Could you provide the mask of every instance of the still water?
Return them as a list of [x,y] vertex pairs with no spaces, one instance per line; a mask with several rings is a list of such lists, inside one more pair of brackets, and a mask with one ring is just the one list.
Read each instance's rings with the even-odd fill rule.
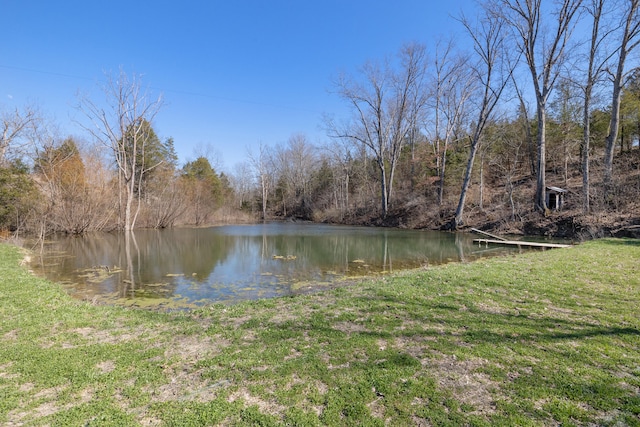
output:
[[405,269],[418,268],[450,262],[467,262],[481,257],[504,255],[519,250],[511,248],[487,248],[473,243],[474,236],[467,234],[365,227],[355,227],[300,223],[268,223],[251,225],[232,225],[208,228],[180,228],[164,230],[137,230],[127,238],[125,233],[97,233],[79,237],[63,236],[55,237],[46,243],[42,254],[36,249],[31,266],[34,271],[62,284],[73,295],[79,298],[126,305],[168,307],[192,307],[213,302],[231,302],[296,294],[338,285],[350,278],[388,273]]

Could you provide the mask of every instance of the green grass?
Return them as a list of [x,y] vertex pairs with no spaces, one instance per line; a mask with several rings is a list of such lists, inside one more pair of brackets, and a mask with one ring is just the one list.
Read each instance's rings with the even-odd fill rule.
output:
[[215,305],[190,312],[161,313],[117,307],[99,306],[71,299],[56,285],[35,277],[19,264],[24,254],[15,247],[0,244],[0,425],[150,425],[189,426],[214,425],[271,426],[542,425],[640,425],[640,241],[628,240],[600,240],[570,248],[440,267],[396,275],[322,293],[244,303],[231,306]]

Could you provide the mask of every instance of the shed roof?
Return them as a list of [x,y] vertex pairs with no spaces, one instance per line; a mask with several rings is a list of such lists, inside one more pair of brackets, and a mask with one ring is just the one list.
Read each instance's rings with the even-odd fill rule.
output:
[[558,193],[566,193],[568,190],[553,186],[548,186],[546,187],[547,191]]

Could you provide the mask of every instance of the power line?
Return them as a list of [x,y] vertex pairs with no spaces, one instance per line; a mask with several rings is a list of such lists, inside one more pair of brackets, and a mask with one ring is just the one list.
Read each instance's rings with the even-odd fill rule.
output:
[[95,79],[93,79],[81,76],[55,72],[39,70],[28,68],[23,67],[11,66],[0,64],[0,68],[10,69],[12,70],[23,71],[42,74],[77,79],[92,81]]
[[[244,104],[294,111],[307,112],[317,114],[322,114],[322,112],[310,109],[257,101],[225,97],[196,92],[173,89],[164,89],[153,86],[147,88],[164,93],[170,93],[216,100]],[[0,64],[0,68],[19,71],[35,73],[60,77],[83,80],[86,81],[101,82],[105,83],[104,81],[82,76],[64,73],[40,70],[31,68],[22,67]]]

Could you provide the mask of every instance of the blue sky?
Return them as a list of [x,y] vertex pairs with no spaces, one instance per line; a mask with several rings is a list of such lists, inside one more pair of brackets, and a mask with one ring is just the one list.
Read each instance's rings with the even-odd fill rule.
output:
[[218,152],[225,170],[232,171],[233,165],[246,159],[247,152],[260,144],[273,145],[286,142],[293,134],[304,133],[313,144],[327,140],[322,127],[322,115],[346,116],[345,105],[332,91],[331,80],[340,72],[355,73],[366,60],[377,60],[396,53],[404,42],[418,41],[433,46],[438,38],[462,32],[454,18],[464,9],[466,15],[473,15],[474,0],[429,1],[425,0],[332,0],[134,1],[59,1],[2,0],[2,23],[0,27],[0,110],[34,104],[60,125],[61,134],[89,138],[73,120],[83,118],[76,108],[79,91],[100,102],[105,96],[97,89],[106,72],[116,75],[121,67],[125,72],[143,75],[143,83],[164,98],[165,104],[155,120],[154,129],[162,138],[173,137],[181,163],[194,157],[194,148],[209,146]]

